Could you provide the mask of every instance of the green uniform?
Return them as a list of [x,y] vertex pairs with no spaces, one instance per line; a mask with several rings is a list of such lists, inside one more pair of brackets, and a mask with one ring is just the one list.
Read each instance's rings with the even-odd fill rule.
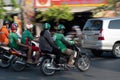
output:
[[21,43],[25,44],[26,42],[26,38],[30,38],[28,39],[33,40],[34,38],[32,34],[29,30],[25,30],[22,34],[22,36]]
[[[53,38],[55,42],[55,43],[59,48],[61,51],[62,52],[64,53],[67,48],[67,46],[62,42],[62,38],[66,39],[65,38],[64,35],[60,33],[55,33],[53,36]],[[74,44],[73,40],[72,42],[67,40],[66,40],[69,44]]]
[[19,47],[17,44],[18,39],[19,39],[17,34],[12,32],[11,32],[8,37],[9,39],[9,45],[11,48],[18,49]]

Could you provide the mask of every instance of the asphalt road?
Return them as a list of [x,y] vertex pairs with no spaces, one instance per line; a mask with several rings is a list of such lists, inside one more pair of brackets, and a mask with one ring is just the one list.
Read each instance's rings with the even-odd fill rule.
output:
[[57,73],[53,76],[45,76],[42,74],[41,73],[38,68],[28,68],[21,72],[16,72],[11,69],[12,68],[4,69],[0,68],[0,80],[120,80],[120,59],[117,59],[113,58],[111,54],[107,53],[108,54],[103,54],[102,57],[97,58],[93,57],[91,59],[91,66],[89,70],[85,72],[81,72],[76,69],[75,70],[67,71],[61,71],[55,72]]

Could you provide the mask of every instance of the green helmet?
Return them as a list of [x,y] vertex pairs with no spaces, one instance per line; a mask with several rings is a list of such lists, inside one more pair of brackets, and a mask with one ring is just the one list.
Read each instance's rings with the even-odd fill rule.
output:
[[51,25],[49,23],[45,23],[44,25],[44,29],[50,29]]
[[62,30],[66,28],[65,27],[63,24],[59,24],[58,26],[58,30]]

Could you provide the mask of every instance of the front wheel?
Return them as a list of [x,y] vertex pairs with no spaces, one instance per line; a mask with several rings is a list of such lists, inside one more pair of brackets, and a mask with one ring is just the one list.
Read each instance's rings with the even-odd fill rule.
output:
[[90,65],[90,59],[87,55],[83,55],[80,57],[78,57],[75,64],[78,69],[83,72],[89,69]]
[[114,45],[113,50],[113,54],[116,58],[120,58],[120,43],[118,43]]
[[51,59],[49,58],[44,58],[42,62],[41,63],[41,72],[45,75],[50,76],[54,74],[55,72],[55,70],[47,68],[50,67],[54,66],[51,64]]
[[4,68],[8,68],[10,65],[13,58],[13,55],[9,55],[3,54],[2,56],[1,54],[0,63],[0,67]]
[[8,60],[0,59],[0,67],[4,68],[8,68],[10,66],[10,62]]
[[11,63],[11,65],[13,69],[13,70],[17,71],[21,71],[25,69],[25,63],[24,59],[17,57],[13,59]]

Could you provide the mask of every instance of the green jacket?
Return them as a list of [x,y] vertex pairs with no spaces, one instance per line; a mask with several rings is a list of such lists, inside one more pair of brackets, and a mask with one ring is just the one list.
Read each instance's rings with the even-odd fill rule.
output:
[[29,38],[31,40],[35,39],[34,38],[32,34],[29,30],[25,30],[22,34],[21,43],[25,44],[26,40],[26,38]]
[[8,37],[9,39],[9,45],[10,47],[18,50],[19,47],[17,43],[18,39],[19,39],[17,34],[12,32],[11,32]]
[[62,52],[64,53],[65,52],[67,48],[66,44],[72,45],[73,43],[74,45],[74,41],[70,41],[65,39],[64,35],[60,33],[55,33],[53,36],[53,38],[55,42],[55,43],[59,48],[61,51]]

